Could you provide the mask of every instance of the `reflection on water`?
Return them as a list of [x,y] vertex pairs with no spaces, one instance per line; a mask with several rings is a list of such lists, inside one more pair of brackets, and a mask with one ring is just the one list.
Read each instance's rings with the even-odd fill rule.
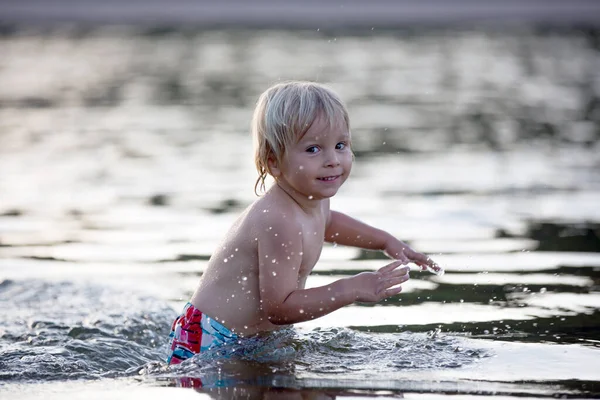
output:
[[[128,28],[66,29],[48,32],[20,29],[0,38],[0,209],[0,379],[13,393],[26,394],[25,383],[55,381],[67,392],[75,379],[104,379],[78,391],[101,391],[112,384],[129,391],[133,382],[142,382],[136,393],[161,386],[192,386],[211,398],[250,397],[400,397],[404,393],[422,393],[551,397],[555,395],[599,396],[600,296],[600,93],[598,32],[574,30],[546,31],[522,27],[511,30],[457,29],[352,32],[288,31],[133,30]],[[443,277],[413,271],[402,295],[375,306],[356,304],[274,336],[270,341],[229,348],[226,361],[200,357],[171,369],[164,365],[166,338],[170,322],[188,298],[216,244],[237,215],[252,200],[255,177],[248,126],[255,97],[270,84],[281,79],[312,79],[331,84],[349,104],[357,160],[351,177],[332,205],[397,235],[434,257],[447,271]],[[385,264],[378,253],[328,246],[307,285],[313,286]],[[46,396],[54,389],[41,386],[39,392]]]

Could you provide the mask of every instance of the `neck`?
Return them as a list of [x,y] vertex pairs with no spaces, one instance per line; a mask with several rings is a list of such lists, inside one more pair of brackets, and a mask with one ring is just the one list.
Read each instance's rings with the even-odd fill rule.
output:
[[307,213],[311,213],[315,211],[320,209],[321,203],[321,199],[317,199],[310,196],[300,193],[285,183],[287,182],[276,180],[275,185],[283,195],[289,198]]

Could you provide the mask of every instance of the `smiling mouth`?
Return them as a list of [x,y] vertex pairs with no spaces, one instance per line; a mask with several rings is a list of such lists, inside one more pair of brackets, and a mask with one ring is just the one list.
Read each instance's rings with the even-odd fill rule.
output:
[[335,175],[337,176],[332,176],[317,178],[319,180],[327,182],[334,181],[342,175]]

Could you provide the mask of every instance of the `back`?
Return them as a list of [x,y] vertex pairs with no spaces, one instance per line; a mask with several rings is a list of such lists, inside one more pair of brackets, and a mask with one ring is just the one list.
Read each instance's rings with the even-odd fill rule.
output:
[[257,246],[252,227],[251,216],[258,205],[259,201],[243,212],[233,225],[210,258],[208,265],[191,300],[192,304],[204,313],[224,324],[235,333],[242,336],[251,335],[259,331],[276,329],[267,321],[263,321],[260,311],[260,299],[258,295],[258,269]]
[[[307,218],[303,210],[286,195],[280,194],[276,185],[243,212],[230,229],[209,260],[207,268],[191,300],[193,305],[207,315],[222,323],[239,336],[248,336],[261,332],[277,330],[283,326],[270,323],[262,309],[259,280],[258,239],[267,240],[276,240],[273,235],[264,234],[284,216],[288,227],[298,233],[298,239],[304,251],[298,284],[298,288],[303,288],[308,275],[318,259],[323,245],[326,218],[329,202],[323,202],[323,207],[327,208],[319,211],[314,218]],[[280,268],[286,268],[285,262]]]

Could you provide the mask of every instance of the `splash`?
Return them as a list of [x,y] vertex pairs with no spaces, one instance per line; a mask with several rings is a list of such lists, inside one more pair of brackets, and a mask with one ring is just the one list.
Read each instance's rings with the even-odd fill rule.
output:
[[52,283],[37,281],[22,282],[4,280],[0,285],[0,380],[23,381],[39,381],[85,379],[125,376],[132,374],[147,363],[165,359],[165,346],[169,325],[173,317],[173,311],[163,304],[152,299],[137,297],[130,293],[121,293],[103,287],[70,283]]
[[202,382],[203,386],[222,387],[232,385],[260,385],[277,383],[297,386],[304,379],[324,379],[343,372],[346,383],[353,380],[362,384],[366,377],[389,373],[394,374],[403,371],[456,368],[472,364],[490,355],[486,350],[471,348],[459,338],[441,336],[437,333],[419,333],[381,334],[360,332],[345,328],[317,329],[306,332],[289,328],[264,337],[242,339],[237,343],[210,350],[183,363],[166,369],[162,368],[147,369],[143,371],[145,376],[160,380],[168,379],[178,385]]

